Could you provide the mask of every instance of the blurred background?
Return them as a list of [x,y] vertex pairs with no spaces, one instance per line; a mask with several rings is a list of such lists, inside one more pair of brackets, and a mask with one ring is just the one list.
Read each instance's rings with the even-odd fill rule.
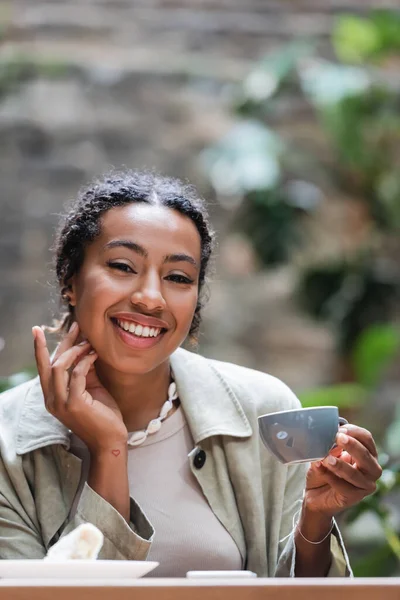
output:
[[400,575],[400,16],[398,0],[377,3],[364,0],[39,0],[14,0],[0,4],[0,390],[17,384],[33,374],[32,325],[50,323],[58,308],[49,252],[58,215],[81,186],[111,167],[151,168],[193,181],[207,199],[218,236],[215,271],[198,350],[205,355],[259,369],[281,378],[299,395],[304,405],[336,404],[345,417],[369,428],[376,437],[384,470],[377,493],[340,518],[356,575],[370,576]]

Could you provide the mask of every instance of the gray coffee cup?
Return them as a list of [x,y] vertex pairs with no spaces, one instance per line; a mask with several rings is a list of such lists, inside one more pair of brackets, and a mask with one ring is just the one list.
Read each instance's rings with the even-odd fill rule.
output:
[[276,412],[258,417],[260,436],[267,449],[274,454],[279,461],[284,464],[291,464],[324,459],[334,445],[339,426],[348,423],[345,419],[339,417],[338,408],[333,406],[305,408]]

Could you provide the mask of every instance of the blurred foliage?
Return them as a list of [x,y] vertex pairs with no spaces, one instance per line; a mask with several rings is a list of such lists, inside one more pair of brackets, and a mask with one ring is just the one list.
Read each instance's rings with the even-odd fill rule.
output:
[[[314,316],[330,321],[338,336],[338,346],[343,355],[349,355],[359,335],[369,325],[390,321],[400,298],[400,271],[398,259],[400,232],[400,81],[390,70],[393,65],[400,70],[400,12],[378,9],[365,18],[348,14],[338,17],[332,35],[332,45],[339,59],[336,64],[320,57],[315,43],[304,40],[292,43],[262,59],[234,93],[232,108],[238,123],[225,138],[203,152],[201,160],[222,204],[235,210],[234,227],[248,235],[263,266],[267,268],[290,261],[296,251],[307,245],[304,222],[311,219],[329,197],[342,196],[356,200],[365,206],[365,228],[369,230],[369,236],[364,235],[357,249],[319,262],[317,252],[304,267],[299,288],[299,296],[303,306]],[[297,139],[284,123],[292,109],[310,114],[314,136],[324,141],[313,145]],[[238,209],[238,196],[242,199]]]
[[[56,79],[64,77],[71,71],[71,67],[63,62],[52,59],[43,59],[37,60],[26,54],[13,50],[8,50],[0,53],[0,99],[6,95],[15,91],[18,86],[27,81],[42,77],[46,79]],[[7,40],[8,32],[11,26],[10,24],[12,20],[7,6],[0,5],[0,51],[3,45]]]
[[0,56],[0,98],[15,91],[24,82],[42,77],[46,79],[59,79],[64,77],[68,74],[70,70],[69,66],[64,63],[52,60],[40,61],[33,60],[31,57],[20,54],[14,54],[10,56]]
[[333,34],[333,44],[337,55],[342,62],[363,63],[368,60],[377,61],[393,51],[400,51],[400,16],[395,11],[373,11],[367,19],[359,16],[346,15],[339,18]]
[[32,367],[33,368],[28,368],[22,371],[7,377],[0,377],[0,392],[1,393],[9,389],[28,381],[37,375],[36,369]]
[[349,408],[353,408],[359,406],[364,406],[367,396],[367,391],[363,386],[357,383],[341,383],[314,389],[310,391],[300,392],[298,395],[303,407],[328,406],[336,406],[340,409],[345,410]]
[[[395,417],[380,443],[379,452],[379,461],[383,469],[383,475],[377,483],[376,493],[365,498],[358,504],[346,512],[345,519],[348,524],[352,524],[359,518],[367,513],[372,513],[379,520],[386,541],[365,554],[362,558],[353,563],[353,569],[356,576],[388,576],[398,572],[400,560],[400,532],[392,524],[397,514],[389,499],[395,492],[400,493],[400,404],[397,408]],[[400,330],[389,324],[372,326],[364,330],[357,340],[351,357],[355,375],[355,382],[344,384],[336,384],[301,394],[300,399],[304,406],[336,405],[342,413],[365,405],[379,394],[379,387],[388,370],[400,356]]]
[[[203,152],[201,160],[222,205],[234,212],[234,227],[247,234],[264,269],[289,262],[298,265],[299,280],[298,297],[302,307],[314,317],[330,323],[337,340],[337,359],[340,374],[332,385],[299,394],[304,406],[336,405],[346,415],[356,415],[358,422],[362,422],[372,405],[378,403],[381,389],[400,357],[400,331],[397,322],[400,293],[400,11],[376,10],[365,16],[347,14],[337,17],[331,37],[336,63],[320,56],[317,44],[312,41],[296,41],[263,58],[233,94],[232,109],[238,123],[228,136]],[[365,548],[364,556],[353,564],[356,576],[391,575],[400,569],[400,543],[396,494],[400,495],[400,405],[388,429],[378,439],[380,461],[384,469],[377,491],[344,515],[349,524],[371,512],[380,523],[383,534],[380,547]],[[298,251],[308,246],[306,221],[312,222],[326,202],[335,202],[335,197],[357,203],[362,209],[364,232],[350,250],[344,246],[330,253],[319,252],[315,247],[299,262],[294,259]],[[299,136],[293,126],[299,121],[308,125]]]
[[373,548],[353,565],[354,574],[359,577],[371,577],[390,576],[398,571],[400,560],[400,534],[392,525],[392,518],[393,510],[390,506],[388,499],[395,491],[400,489],[400,462],[389,461],[389,457],[381,452],[379,459],[383,469],[382,477],[377,481],[377,489],[375,493],[367,497],[361,502],[346,512],[346,520],[349,525],[366,513],[370,512],[377,516],[381,525],[386,541]]
[[374,325],[363,331],[358,338],[353,350],[353,362],[356,380],[365,386],[371,388],[378,385],[384,376],[386,368],[399,356],[400,350],[400,333],[396,328],[389,324],[383,325]]
[[347,356],[352,350],[360,335],[369,325],[389,322],[399,302],[400,296],[399,278],[397,273],[393,273],[390,265],[382,264],[374,264],[374,256],[370,254],[361,258],[357,257],[351,261],[329,262],[316,266],[311,266],[305,269],[299,286],[299,299],[302,306],[317,319],[325,319],[332,323],[337,337],[339,350]]
[[[344,410],[365,405],[369,397],[375,393],[385,376],[387,371],[400,356],[400,329],[391,324],[373,325],[366,329],[360,334],[354,347],[350,359],[354,372],[354,382],[340,383],[298,394],[303,406],[312,406],[335,405]],[[400,436],[399,434],[398,453],[400,459]],[[388,449],[393,454],[394,448],[392,444]],[[392,425],[397,427],[396,421]],[[385,444],[389,441],[387,437]]]

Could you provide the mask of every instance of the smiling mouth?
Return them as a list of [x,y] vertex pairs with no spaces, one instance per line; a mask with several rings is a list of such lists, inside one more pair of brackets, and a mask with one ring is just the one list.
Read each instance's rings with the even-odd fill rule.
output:
[[167,331],[165,328],[159,328],[146,326],[136,323],[132,321],[127,321],[114,318],[111,318],[111,320],[114,324],[125,332],[130,334],[136,338],[158,338]]

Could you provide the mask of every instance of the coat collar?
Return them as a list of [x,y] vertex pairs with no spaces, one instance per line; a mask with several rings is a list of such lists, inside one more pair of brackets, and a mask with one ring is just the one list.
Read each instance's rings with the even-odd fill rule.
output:
[[[206,438],[216,435],[225,435],[243,438],[248,437],[252,434],[252,429],[237,397],[226,381],[211,362],[205,358],[180,348],[171,357],[171,365],[180,399],[195,443],[197,444]],[[70,443],[69,430],[45,410],[43,397],[39,379],[35,377],[25,396],[17,428],[17,453],[21,455],[39,448],[53,444],[63,444],[68,450]]]

